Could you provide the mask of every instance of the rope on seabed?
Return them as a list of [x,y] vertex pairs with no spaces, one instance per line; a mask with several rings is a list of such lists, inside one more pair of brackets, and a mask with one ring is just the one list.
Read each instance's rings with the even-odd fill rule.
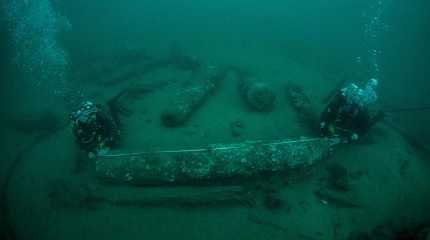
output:
[[18,168],[22,163],[25,158],[23,157],[32,150],[41,142],[49,138],[67,127],[70,124],[68,123],[58,127],[51,132],[37,136],[34,140],[27,145],[19,152],[10,165],[6,174],[5,180],[3,184],[1,189],[0,208],[0,215],[4,224],[6,237],[7,240],[12,240],[16,239],[16,235],[14,227],[9,219],[8,192],[11,180],[13,179],[14,174]]
[[408,144],[412,146],[428,157],[430,157],[430,148],[427,146],[416,137],[413,135],[408,133],[408,131],[403,128],[398,124],[392,120],[386,119],[385,118],[385,123],[398,133],[406,140]]
[[417,112],[426,111],[430,111],[430,106],[421,106],[419,107],[413,107],[397,108],[382,110],[385,112],[391,113],[408,112]]

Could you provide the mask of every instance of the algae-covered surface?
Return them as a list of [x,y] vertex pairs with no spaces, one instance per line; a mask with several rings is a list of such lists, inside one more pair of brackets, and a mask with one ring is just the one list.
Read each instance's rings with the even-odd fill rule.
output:
[[[0,169],[2,188],[0,227],[3,239],[305,239],[424,239],[430,225],[430,147],[426,98],[428,91],[426,60],[429,55],[427,16],[424,0],[408,4],[397,1],[334,1],[328,2],[264,1],[125,1],[121,4],[113,2],[57,1],[42,0],[38,2],[11,0],[3,4],[8,13],[1,20],[2,68],[0,124],[2,135]],[[145,161],[163,160],[150,156],[155,152],[200,150],[209,151],[221,147],[249,146],[259,142],[279,143],[287,139],[319,138],[320,134],[314,120],[305,118],[319,116],[335,90],[350,82],[362,83],[373,77],[379,79],[378,102],[371,108],[386,110],[386,117],[354,143],[333,145],[328,154],[317,155],[318,161],[281,171],[251,171],[233,159],[247,173],[245,178],[211,179],[200,182],[187,181],[165,184],[137,184],[125,174],[121,181],[108,181],[97,176],[96,160],[81,150],[75,141],[69,116],[85,99],[107,106],[120,121],[121,140],[110,152],[111,156],[146,152]],[[254,110],[244,98],[240,85],[244,80],[267,85],[275,105],[268,111]],[[275,158],[272,151],[261,155],[250,151],[240,155],[230,150],[222,154],[210,153],[211,160],[227,164],[226,159],[238,156],[252,162],[253,167]],[[288,92],[292,85],[306,98],[310,107],[301,111],[291,103]],[[180,114],[182,110],[186,111],[179,122],[169,126],[163,117],[166,111]],[[195,155],[180,154],[180,161],[196,163]],[[130,157],[122,164],[128,168],[137,158]],[[257,100],[264,103],[266,94]],[[142,174],[140,179],[152,179]]]

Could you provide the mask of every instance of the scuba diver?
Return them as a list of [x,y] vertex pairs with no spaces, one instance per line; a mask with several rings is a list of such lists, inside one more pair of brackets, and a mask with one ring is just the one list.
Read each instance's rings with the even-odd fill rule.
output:
[[104,109],[100,104],[96,104],[90,101],[85,101],[78,110],[73,112],[70,116],[72,123],[73,131],[77,143],[84,151],[88,152],[89,156],[93,156],[105,153],[108,151],[119,142],[120,131],[119,130],[118,125],[108,110]]
[[371,114],[368,107],[377,101],[376,88],[378,84],[378,79],[371,78],[363,89],[353,83],[352,83],[341,89],[334,95],[321,115],[320,126],[321,134],[326,137],[339,137],[342,141],[347,143],[355,140],[367,133],[370,128],[378,121],[383,118],[383,112],[379,111],[375,114]]

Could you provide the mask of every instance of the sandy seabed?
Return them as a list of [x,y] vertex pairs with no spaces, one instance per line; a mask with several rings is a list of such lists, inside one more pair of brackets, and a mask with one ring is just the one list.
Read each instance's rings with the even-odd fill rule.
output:
[[[381,226],[411,225],[428,220],[430,188],[430,166],[426,156],[421,155],[389,126],[382,122],[377,125],[361,143],[338,147],[330,158],[317,165],[303,177],[293,179],[289,176],[280,176],[275,179],[276,194],[283,203],[279,208],[270,209],[258,200],[253,206],[232,205],[187,207],[151,206],[117,206],[101,203],[91,207],[85,206],[59,207],[52,203],[52,185],[60,181],[74,182],[96,188],[112,199],[139,197],[139,191],[148,191],[149,188],[111,185],[95,181],[91,164],[79,172],[75,171],[79,152],[74,142],[70,127],[65,128],[37,145],[24,156],[24,160],[14,175],[8,192],[11,220],[20,239],[220,239],[346,239],[353,232],[369,232]],[[145,75],[144,79],[132,80],[150,82],[168,78],[172,84],[129,102],[128,107],[134,112],[131,116],[123,118],[122,143],[119,151],[137,151],[159,149],[177,149],[202,146],[211,143],[238,142],[248,140],[294,138],[311,134],[298,120],[297,116],[288,104],[285,92],[286,82],[291,81],[303,86],[305,91],[321,110],[321,100],[331,89],[332,83],[327,82],[316,72],[292,63],[286,66],[275,66],[276,71],[264,71],[255,73],[256,77],[272,85],[277,97],[275,110],[269,113],[259,113],[249,110],[238,94],[236,77],[232,74],[228,75],[217,90],[183,127],[173,128],[163,127],[160,121],[160,112],[170,103],[171,97],[180,87],[187,73],[178,73],[176,69],[168,68]],[[334,164],[341,165],[347,170],[348,190],[327,195],[316,194],[327,187],[328,167]],[[116,86],[101,88],[90,83],[87,87],[101,103],[128,83],[122,83]],[[9,156],[11,160],[17,150],[32,138],[15,137],[10,140]],[[230,123],[240,121],[243,125],[243,131],[238,138],[231,134]],[[155,194],[162,189],[154,189]],[[16,147],[13,142],[20,142]]]

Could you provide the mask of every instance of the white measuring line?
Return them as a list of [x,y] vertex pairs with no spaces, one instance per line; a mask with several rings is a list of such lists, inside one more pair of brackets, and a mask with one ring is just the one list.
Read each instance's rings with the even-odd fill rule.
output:
[[[193,149],[171,150],[166,150],[154,151],[152,152],[148,151],[133,153],[110,154],[101,155],[98,157],[118,157],[137,156],[146,154],[169,153],[175,153],[198,152],[205,152],[219,150],[227,150],[244,148],[246,146],[230,146],[226,147],[218,147],[210,148],[212,147],[205,148]],[[308,138],[306,139],[292,140],[277,142],[266,143],[260,144],[264,146],[273,145],[280,145],[292,143],[300,143],[316,141],[324,139],[325,138]],[[262,140],[258,141],[250,141],[244,143],[250,144],[255,144],[265,142]],[[236,145],[243,144],[243,143],[231,143]]]

